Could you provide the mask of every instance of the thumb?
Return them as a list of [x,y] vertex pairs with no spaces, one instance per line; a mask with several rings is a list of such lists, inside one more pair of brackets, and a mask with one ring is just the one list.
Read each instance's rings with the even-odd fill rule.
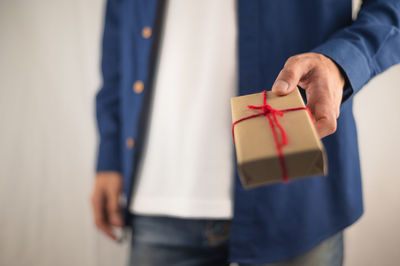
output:
[[284,68],[280,72],[274,83],[271,91],[277,95],[286,95],[290,93],[295,89],[296,89],[302,77],[309,71],[309,67],[305,59],[299,59],[295,56],[296,57],[289,58],[286,62]]

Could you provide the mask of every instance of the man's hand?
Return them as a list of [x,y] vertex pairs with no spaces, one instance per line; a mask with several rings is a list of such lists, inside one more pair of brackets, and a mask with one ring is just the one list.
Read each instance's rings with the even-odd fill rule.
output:
[[94,188],[92,194],[92,205],[94,214],[94,218],[96,226],[108,236],[113,239],[118,240],[115,234],[112,230],[112,226],[119,227],[123,227],[123,222],[120,210],[119,196],[120,196],[122,185],[122,177],[120,173],[116,172],[98,172],[95,181]]
[[315,120],[315,126],[320,138],[322,138],[334,133],[336,131],[337,121],[336,121],[339,116],[340,108],[343,92],[345,82],[343,77],[335,63],[330,59],[321,54],[315,53],[306,53],[291,57],[287,60],[283,68],[279,74],[273,86],[272,91],[278,95],[286,95],[293,91],[298,85],[306,90],[307,106],[311,111]]

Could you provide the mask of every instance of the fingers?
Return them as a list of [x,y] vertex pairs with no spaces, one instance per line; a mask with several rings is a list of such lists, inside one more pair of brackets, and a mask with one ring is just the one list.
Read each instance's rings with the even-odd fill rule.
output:
[[307,105],[311,112],[315,121],[314,120],[314,125],[318,134],[321,139],[329,135],[334,133],[336,131],[338,114],[334,97],[329,93],[329,86],[321,79],[315,78],[315,80],[311,83],[309,88],[306,91],[306,95],[308,100]]
[[313,109],[312,112],[314,115],[315,123],[315,127],[318,134],[320,138],[323,138],[334,133],[336,130],[337,126],[337,122],[335,112],[331,109],[326,107],[328,106],[321,103],[317,103]]
[[96,226],[109,237],[115,240],[117,239],[115,235],[112,231],[109,223],[108,222],[105,206],[106,199],[103,193],[95,193],[92,198],[92,205],[94,214],[94,218]]
[[299,56],[290,57],[286,62],[284,67],[281,71],[276,79],[275,83],[273,85],[272,90],[275,94],[280,95],[286,95],[293,91],[297,86],[302,78],[309,73],[311,66],[310,61],[306,56],[298,55]]
[[94,216],[95,223],[98,228],[108,236],[113,239],[117,241],[117,238],[113,227],[123,227],[123,221],[120,209],[119,194],[120,196],[122,185],[122,175],[118,172],[108,171],[110,172],[105,171],[103,172],[98,172],[95,180],[94,189],[92,195],[92,205]]
[[112,226],[121,227],[123,226],[122,216],[121,215],[120,208],[119,195],[118,191],[114,191],[110,190],[108,194],[107,203],[107,211],[108,219],[110,223]]

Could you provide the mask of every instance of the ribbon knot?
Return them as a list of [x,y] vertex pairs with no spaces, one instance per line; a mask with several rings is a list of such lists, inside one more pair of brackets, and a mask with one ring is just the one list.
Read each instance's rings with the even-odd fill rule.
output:
[[274,108],[267,104],[264,104],[260,106],[248,105],[248,107],[249,109],[262,110],[263,114],[266,115],[270,113],[275,113],[279,115],[280,116],[284,116],[284,113]]
[[[300,110],[307,110],[311,118],[312,118],[311,114],[308,108],[304,107],[299,107],[279,110],[274,108],[267,104],[267,93],[265,89],[263,92],[263,104],[259,106],[249,105],[247,107],[254,110],[261,110],[263,111],[240,119],[232,123],[232,134],[233,140],[235,143],[234,133],[234,129],[235,125],[242,121],[260,116],[265,116],[268,120],[273,136],[281,167],[283,180],[286,184],[289,181],[285,162],[283,154],[282,147],[288,144],[288,138],[285,131],[279,122],[276,115],[283,117],[285,112]],[[278,128],[280,135],[280,141],[279,141],[277,132],[275,128]]]

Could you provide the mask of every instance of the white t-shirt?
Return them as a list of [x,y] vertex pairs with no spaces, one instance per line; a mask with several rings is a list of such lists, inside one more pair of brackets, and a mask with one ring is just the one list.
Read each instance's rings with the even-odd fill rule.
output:
[[130,209],[134,214],[151,215],[163,215],[193,218],[230,218],[232,214],[233,156],[233,144],[231,134],[230,98],[236,95],[237,88],[236,37],[237,32],[236,25],[235,0],[218,1],[214,0],[169,0],[163,32],[159,62],[153,95],[149,129],[142,159],[138,169],[137,181],[133,191]]

